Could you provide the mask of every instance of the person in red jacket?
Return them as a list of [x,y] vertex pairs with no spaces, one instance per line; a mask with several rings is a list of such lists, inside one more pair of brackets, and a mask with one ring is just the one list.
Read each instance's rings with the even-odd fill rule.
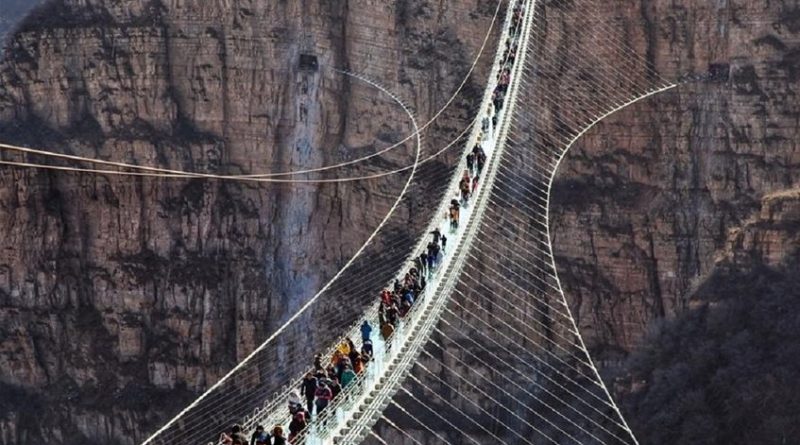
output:
[[305,415],[305,411],[301,410],[295,413],[289,425],[289,435],[288,437],[289,443],[295,443],[295,440],[300,433],[308,427],[308,422]]
[[332,399],[333,395],[331,390],[325,382],[320,382],[315,393],[316,398],[315,403],[318,417],[328,405]]

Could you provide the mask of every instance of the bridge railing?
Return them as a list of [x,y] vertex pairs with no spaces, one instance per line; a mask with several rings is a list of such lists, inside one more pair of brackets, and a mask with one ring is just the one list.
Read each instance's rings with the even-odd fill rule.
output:
[[[482,133],[481,118],[489,112],[492,94],[497,83],[498,74],[506,65],[507,60],[503,59],[503,46],[508,39],[515,37],[511,35],[514,8],[525,0],[511,0],[508,5],[498,46],[478,113],[472,123],[474,127],[460,156],[449,185],[443,194],[438,208],[423,234],[409,254],[401,270],[386,283],[389,289],[395,280],[401,280],[407,271],[415,265],[415,259],[426,246],[429,233],[439,226],[449,206],[450,197],[458,197],[461,174],[467,167],[465,158],[477,142]],[[364,395],[361,390],[379,375],[387,357],[388,347],[395,338],[403,337],[405,327],[412,319],[420,316],[420,305],[415,302],[393,335],[385,341],[373,341],[374,355],[363,372],[359,375],[331,401],[321,415],[315,416],[297,440],[305,439],[307,444],[313,445],[322,438],[329,437],[349,409]],[[291,419],[288,409],[290,394],[301,386],[303,379],[301,376],[285,386],[252,415],[245,419],[243,426],[246,431],[252,431],[256,425],[261,424],[268,428],[277,424],[286,426]],[[380,328],[378,311],[381,303],[375,294],[376,303],[370,305],[363,317],[352,324],[345,335],[326,350],[323,354],[325,361],[331,357],[340,343],[346,338],[350,338],[356,346],[361,346],[360,326],[365,319],[374,327]],[[431,291],[432,287],[428,285],[416,299],[433,298]],[[306,372],[312,372],[313,368],[309,366]],[[493,131],[490,123],[488,131]],[[438,269],[431,274],[432,279]],[[381,338],[378,333],[374,338]]]
[[[423,314],[423,305],[415,303],[407,315],[401,319],[400,324],[394,334],[385,341],[386,353],[381,360],[378,354],[368,368],[343,390],[306,431],[297,438],[299,444],[305,439],[307,444],[315,445],[329,438],[337,428],[341,428],[342,424],[349,416],[349,412],[355,408],[359,400],[368,396],[364,391],[372,386],[376,377],[383,374],[382,367],[403,352],[401,348],[407,338],[409,327],[415,324]],[[481,136],[481,131],[476,128],[470,137],[447,190],[435,216],[430,223],[428,232],[442,224],[439,215],[444,214],[449,204],[449,196],[457,196],[459,192],[460,173],[467,168],[465,156]],[[479,117],[487,115],[492,93],[496,84],[497,75],[500,70],[509,66],[506,60],[502,59],[502,53],[499,49],[493,63],[488,85],[478,115]],[[515,6],[525,0],[518,0],[510,3],[500,41],[502,45],[507,39],[515,39],[518,35],[510,36],[512,14]],[[436,267],[428,284],[418,297],[418,302],[425,298],[436,298],[436,275],[443,271],[443,267]],[[490,125],[488,129],[492,136],[484,135],[491,139],[496,137]],[[393,349],[389,349],[393,343],[398,343]],[[419,244],[424,245],[425,237]],[[374,344],[379,345],[384,342],[379,341]],[[521,27],[516,28],[518,34]]]

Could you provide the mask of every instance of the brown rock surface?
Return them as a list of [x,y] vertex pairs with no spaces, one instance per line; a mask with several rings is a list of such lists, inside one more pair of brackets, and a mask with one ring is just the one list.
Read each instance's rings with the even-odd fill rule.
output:
[[[687,307],[690,293],[711,270],[717,257],[728,247],[728,234],[760,212],[779,206],[779,201],[760,210],[761,198],[796,186],[800,178],[797,153],[797,51],[800,14],[790,2],[734,1],[710,4],[700,3],[649,1],[604,6],[609,17],[617,17],[625,23],[646,25],[643,40],[633,39],[639,53],[647,56],[665,77],[715,70],[722,74],[716,81],[686,84],[674,92],[640,103],[607,119],[578,142],[563,163],[555,187],[552,227],[561,276],[588,344],[601,359],[614,358],[638,346],[650,321],[679,313]],[[769,239],[771,234],[751,226],[747,234],[742,234],[740,244],[750,239]],[[763,247],[770,256],[780,257],[785,247],[778,241]]]
[[762,199],[760,212],[757,213],[741,227],[732,229],[728,237],[728,243],[722,253],[722,261],[727,261],[740,268],[746,270],[752,268],[754,264],[770,266],[778,266],[786,260],[787,255],[797,251],[800,247],[798,233],[800,218],[800,190],[794,189],[766,194]]
[[[148,420],[153,424],[231,366],[319,287],[376,223],[375,210],[384,208],[398,182],[334,186],[255,186],[204,181],[132,180],[3,169],[0,175],[0,226],[4,227],[0,271],[0,409],[0,443],[33,443],[45,436],[64,443],[129,442],[143,434],[142,411],[165,406]],[[68,1],[54,2],[13,38],[0,75],[0,120],[2,139],[112,159],[180,168],[235,173],[325,165],[370,152],[410,130],[399,109],[370,88],[326,72],[310,76],[296,70],[297,54],[313,47],[324,65],[344,65],[378,79],[411,103],[419,116],[428,116],[456,86],[485,29],[492,9],[487,2],[449,4],[403,0],[388,4],[288,2]],[[796,203],[781,191],[797,188],[797,81],[800,14],[793,2],[730,0],[719,2],[650,0],[601,2],[598,20],[569,9],[552,19],[550,31],[569,34],[580,27],[584,46],[600,35],[597,24],[609,24],[666,78],[715,70],[730,75],[724,82],[691,84],[613,116],[591,131],[574,148],[560,171],[552,207],[552,227],[561,278],[591,350],[609,365],[640,344],[646,327],[657,318],[682,312],[719,257],[760,258],[771,264],[784,256],[794,241],[784,225],[795,218]],[[459,127],[468,109],[461,102],[427,138],[434,146]],[[404,166],[412,147],[406,147],[387,163]],[[474,98],[481,81],[468,85]]]
[[761,200],[761,210],[741,226],[730,231],[727,242],[706,277],[688,294],[689,308],[670,318],[654,324],[642,345],[635,350],[620,368],[615,388],[619,401],[640,441],[657,445],[678,443],[773,444],[777,445],[789,442],[800,433],[800,418],[795,401],[800,390],[800,370],[797,366],[800,349],[800,277],[797,273],[800,255],[800,223],[796,214],[800,198],[796,189],[768,194]]
[[[549,88],[557,98],[592,90],[594,76],[608,63],[623,68],[609,78],[627,97],[632,99],[628,76],[638,64],[605,47],[608,40],[626,41],[666,79],[699,79],[613,115],[583,136],[569,153],[558,174],[551,202],[551,228],[560,278],[586,343],[605,375],[614,377],[629,352],[641,350],[646,333],[665,319],[677,319],[702,303],[696,297],[698,288],[719,284],[709,279],[734,258],[737,271],[730,279],[745,281],[756,264],[776,265],[797,248],[794,191],[798,183],[796,113],[798,12],[791,2],[743,1],[706,2],[642,1],[597,2],[595,11],[578,2],[546,2],[547,26],[540,29],[541,51],[556,62],[536,78],[538,90]],[[423,384],[408,379],[403,387],[424,401],[402,393],[394,400],[424,417],[423,422],[457,444],[468,437],[489,442],[521,443],[515,432],[538,438],[514,413],[551,433],[545,421],[553,404],[544,407],[518,387],[502,379],[509,376],[530,390],[526,376],[536,378],[543,374],[534,323],[523,324],[501,313],[530,311],[510,295],[538,292],[523,287],[540,273],[512,254],[525,250],[522,240],[518,246],[505,246],[493,253],[491,241],[477,248],[484,270],[490,263],[506,287],[517,282],[521,288],[486,296],[501,285],[489,282],[484,289],[481,266],[466,271],[474,276],[460,283],[464,295],[454,296],[443,331],[455,341],[435,333],[433,339],[469,364],[462,366],[429,342],[427,349],[437,360],[423,358],[413,373]],[[732,437],[739,443],[782,443],[792,437],[796,394],[796,385],[785,386],[791,393],[772,401],[755,393],[764,389],[779,393],[788,373],[752,372],[753,380],[740,395],[732,379],[717,387],[732,395],[695,412],[693,404],[704,384],[677,385],[687,374],[654,367],[652,381],[633,381],[634,391],[612,378],[606,379],[642,443],[730,443]],[[797,336],[778,337],[770,333],[758,338],[768,355],[784,346],[786,354],[760,364],[782,364],[781,371],[796,367]],[[392,406],[385,415],[423,443],[439,443],[431,432]],[[524,240],[538,227],[528,211],[513,227],[499,221],[498,238]],[[542,117],[540,132],[557,136],[555,117],[565,112],[561,104],[543,102],[530,107]],[[660,378],[663,403],[630,403],[630,392],[644,394]],[[715,354],[698,361],[708,374],[747,365],[743,360],[714,364]],[[376,431],[390,443],[412,443],[387,422],[380,421]],[[533,187],[507,185],[512,207],[524,201],[517,194],[537,195]],[[730,322],[723,334],[758,337]],[[686,341],[696,343],[697,358],[709,352],[704,336]],[[731,404],[748,407],[747,418],[729,416]],[[523,404],[491,386],[487,379],[521,399]],[[684,343],[673,342],[675,356],[681,359]],[[478,392],[469,382],[491,393],[499,403]],[[761,318],[780,304],[762,306]],[[448,418],[450,424],[435,417],[426,407]],[[564,419],[556,419],[557,426],[574,426]],[[598,104],[587,104],[583,109],[597,112]],[[735,342],[732,348],[719,354],[736,355]],[[533,407],[544,419],[523,410]],[[511,176],[522,183],[526,175]]]
[[[0,443],[133,443],[209,385],[258,344],[322,285],[366,238],[388,208],[405,179],[402,174],[376,181],[321,185],[280,185],[85,175],[4,168],[0,172],[0,250]],[[330,67],[344,67],[378,81],[409,104],[422,124],[443,105],[465,76],[496,9],[488,2],[435,2],[411,0],[393,2],[177,1],[53,0],[32,14],[10,41],[0,72],[0,137],[5,142],[146,165],[225,174],[254,173],[330,165],[374,152],[410,133],[411,125],[399,106],[375,88],[336,73]],[[426,134],[425,152],[435,151],[460,131],[480,91],[488,59],[482,59],[462,94]],[[364,174],[409,165],[414,147],[408,144],[357,167],[315,177]],[[298,69],[298,56],[302,52],[315,52],[323,68],[316,74]]]

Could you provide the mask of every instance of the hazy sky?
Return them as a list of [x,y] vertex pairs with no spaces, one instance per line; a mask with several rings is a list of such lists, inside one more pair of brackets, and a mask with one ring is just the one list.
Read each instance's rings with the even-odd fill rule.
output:
[[36,5],[42,2],[44,0],[0,0],[0,44],[0,55],[5,46],[5,39],[6,35],[25,14]]

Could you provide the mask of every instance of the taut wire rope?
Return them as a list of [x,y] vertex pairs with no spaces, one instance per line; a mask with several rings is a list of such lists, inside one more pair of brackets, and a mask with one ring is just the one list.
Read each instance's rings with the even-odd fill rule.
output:
[[[473,60],[468,71],[455,91],[438,111],[425,123],[404,139],[372,154],[333,165],[295,171],[244,175],[217,175],[137,165],[63,154],[0,143],[0,149],[15,151],[59,158],[145,171],[153,173],[164,173],[165,175],[138,174],[132,176],[157,176],[171,178],[185,177],[230,180],[253,180],[257,182],[298,183],[324,183],[357,181],[373,179],[405,171],[417,167],[421,162],[392,171],[359,177],[328,179],[306,179],[272,180],[271,177],[292,176],[330,170],[362,162],[371,158],[379,156],[403,144],[424,131],[437,120],[454,101],[469,80],[484,52],[497,20],[503,1],[498,1],[492,19],[476,56]],[[132,174],[96,169],[73,169],[65,167],[56,168],[43,164],[0,160],[1,165],[101,174]],[[381,86],[359,75],[342,70],[333,70],[366,82],[392,97],[395,101],[400,102],[394,95]],[[456,138],[435,154],[424,159],[424,163],[433,159],[455,144],[477,120],[477,116]]]

